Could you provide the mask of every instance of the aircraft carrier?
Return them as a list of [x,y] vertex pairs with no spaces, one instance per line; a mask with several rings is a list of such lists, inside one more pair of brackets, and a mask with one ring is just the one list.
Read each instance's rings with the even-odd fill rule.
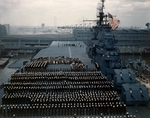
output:
[[114,90],[114,84],[108,80],[101,72],[97,70],[91,60],[85,52],[86,46],[83,42],[79,41],[55,41],[47,48],[42,50],[29,61],[24,66],[20,71],[11,75],[10,82],[4,84],[4,93],[2,97],[2,104],[0,108],[0,112],[3,117],[51,117],[62,117],[70,117],[74,118],[85,117],[95,118],[106,117],[119,117],[144,118],[150,115],[148,105],[139,105],[127,106],[121,99],[116,90]]
[[[111,33],[110,28],[111,30],[110,24],[103,24],[103,11],[99,11],[99,18],[98,25],[93,29],[100,32],[92,39],[91,39],[87,46],[81,41],[54,41],[49,45],[45,48],[40,51],[33,57],[28,61],[24,61],[23,67],[12,74],[8,82],[3,85],[1,91],[0,90],[2,98],[1,97],[0,113],[1,117],[12,117],[21,118],[25,117],[46,118],[118,118],[150,118],[150,102],[148,96],[148,90],[145,85],[136,83],[135,73],[130,69],[125,68],[120,61],[120,56],[117,49],[113,47],[116,42],[115,38]],[[102,7],[103,9],[104,0],[102,0]]]

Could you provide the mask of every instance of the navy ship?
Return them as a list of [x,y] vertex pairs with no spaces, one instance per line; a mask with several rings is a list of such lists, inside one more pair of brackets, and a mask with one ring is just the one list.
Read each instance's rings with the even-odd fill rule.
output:
[[[91,60],[95,65],[98,71],[99,70],[106,76],[108,81],[113,81],[114,83],[114,85],[117,90],[122,89],[124,89],[126,92],[129,87],[131,91],[131,87],[132,89],[131,85],[136,88],[139,89],[138,85],[139,86],[143,86],[141,85],[134,84],[136,83],[135,73],[131,70],[126,68],[120,59],[120,57],[119,50],[113,46],[118,42],[112,32],[112,30],[114,30],[118,28],[118,20],[115,18],[109,13],[105,15],[103,11],[104,4],[104,0],[102,0],[102,5],[99,12],[99,15],[97,16],[99,19],[97,22],[97,26],[93,27],[95,33],[94,34],[93,38],[89,41],[88,40],[86,51]],[[128,100],[126,99],[130,99],[125,95],[125,91],[123,95],[123,96],[128,98],[124,98],[126,102],[126,104],[134,104],[134,102],[133,101],[128,103]],[[127,83],[128,83],[127,85],[123,85]]]
[[28,61],[24,61],[24,66],[19,70],[12,74],[9,82],[4,84],[3,91],[2,99],[2,103],[0,106],[0,113],[1,117],[33,117],[66,118],[70,117],[75,118],[84,118],[82,117],[91,118],[97,118],[116,117],[123,118],[121,117],[130,118],[147,118],[150,116],[149,107],[149,103],[148,92],[147,88],[143,85],[136,84],[135,73],[131,70],[125,68],[121,62],[118,51],[114,46],[116,42],[115,38],[111,32],[111,28],[116,28],[117,24],[111,27],[107,20],[102,20],[106,17],[109,17],[114,20],[111,14],[105,15],[103,11],[104,0],[102,0],[102,8],[99,12],[99,20],[96,27],[94,27],[94,37],[88,42],[88,47],[81,41],[54,41],[46,48],[40,51]]

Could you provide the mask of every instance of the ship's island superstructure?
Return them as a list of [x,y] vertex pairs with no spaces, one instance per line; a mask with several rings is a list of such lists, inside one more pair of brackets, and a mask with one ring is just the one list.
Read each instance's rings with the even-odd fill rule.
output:
[[[124,67],[123,63],[121,63],[119,52],[114,46],[117,42],[114,35],[111,32],[111,30],[117,29],[118,25],[116,17],[115,19],[109,12],[107,16],[103,13],[104,1],[102,0],[102,5],[99,12],[99,16],[98,14],[99,19],[97,24],[98,25],[94,27],[94,31],[95,33],[93,38],[88,42],[87,47],[87,52],[93,63],[95,63],[96,68],[102,72],[107,78],[108,81],[113,81],[114,83],[115,88],[119,91],[119,89],[122,89],[121,93],[124,102],[129,105],[137,104],[143,104],[147,102],[148,100],[148,92],[146,87],[144,86],[146,85],[140,85],[136,84],[136,82],[135,73],[131,70]],[[108,21],[111,20],[111,21],[109,24]],[[126,94],[129,92],[131,94]],[[108,18],[108,20],[104,20]]]

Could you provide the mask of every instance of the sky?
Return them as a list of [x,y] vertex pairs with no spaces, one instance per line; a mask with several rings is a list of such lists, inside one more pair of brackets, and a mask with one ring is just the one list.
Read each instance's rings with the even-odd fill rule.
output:
[[[83,19],[87,19],[94,20],[96,19],[97,3],[101,1],[99,0],[0,0],[0,24],[7,24],[19,26],[39,26],[42,24],[40,23],[45,23],[45,26],[69,26],[79,24],[77,25],[83,24]],[[106,0],[104,12],[107,13],[112,13],[110,14],[115,15],[118,17],[116,18],[120,20],[120,27],[145,27],[145,23],[150,22],[150,0]]]

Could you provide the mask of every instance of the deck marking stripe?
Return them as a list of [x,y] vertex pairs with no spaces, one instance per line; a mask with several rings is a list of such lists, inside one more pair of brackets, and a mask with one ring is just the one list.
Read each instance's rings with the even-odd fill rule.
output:
[[[68,45],[69,53],[70,59],[72,57],[70,45],[69,47]],[[69,42],[68,40],[68,44],[71,44]]]

